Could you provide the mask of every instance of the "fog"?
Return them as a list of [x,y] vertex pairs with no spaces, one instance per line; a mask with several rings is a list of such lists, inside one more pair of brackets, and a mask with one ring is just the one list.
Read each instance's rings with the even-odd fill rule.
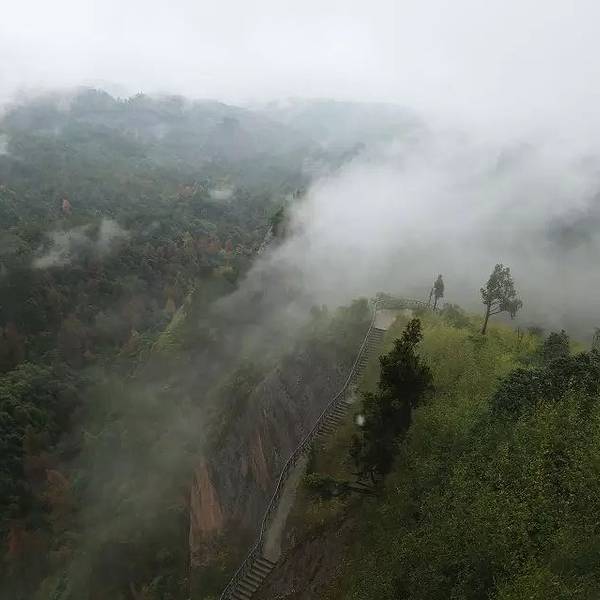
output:
[[37,91],[88,84],[99,85],[116,94],[176,92],[192,98],[213,98],[254,107],[269,100],[297,96],[388,102],[406,106],[422,115],[429,133],[416,145],[401,140],[371,149],[334,174],[317,180],[295,212],[293,237],[262,260],[259,270],[267,266],[298,267],[306,289],[317,302],[347,302],[351,297],[384,289],[424,297],[438,272],[446,276],[448,300],[478,309],[478,290],[497,261],[510,265],[525,304],[521,321],[575,327],[583,333],[593,324],[600,294],[600,278],[594,262],[599,250],[597,233],[598,151],[596,140],[600,130],[600,41],[597,35],[600,6],[594,2],[491,1],[427,2],[384,0],[369,2],[238,2],[200,3],[189,0],[131,2],[58,0],[54,3],[26,0],[4,8],[0,31],[0,94],[4,100]]
[[600,301],[600,274],[595,264],[600,250],[598,191],[600,187],[600,160],[540,139],[537,144],[512,146],[434,132],[418,145],[390,145],[358,159],[330,177],[320,179],[294,211],[292,237],[263,259],[283,272],[294,267],[301,270],[304,289],[311,290],[317,302],[343,303],[358,295],[372,296],[378,289],[425,300],[435,277],[442,272],[446,281],[446,300],[477,311],[481,308],[479,290],[498,261],[510,266],[524,305],[517,323],[567,328],[584,336],[590,335]]
[[70,0],[24,0],[18,3],[5,3],[0,28],[0,92],[6,97],[19,89],[94,84],[124,93],[161,91],[240,102],[290,96],[331,97],[401,103],[434,113],[445,113],[495,129],[507,122],[540,126],[551,118],[553,131],[559,125],[578,128],[582,135],[598,125],[596,105],[600,95],[598,22],[600,7],[593,0],[539,2],[535,0],[478,2],[473,0],[418,2],[414,0],[299,2],[260,0],[251,3],[231,0],[214,3],[186,0],[162,1]]
[[103,218],[95,229],[89,224],[80,226],[67,230],[60,230],[49,232],[48,237],[49,247],[38,248],[38,256],[33,260],[32,267],[39,268],[61,267],[72,263],[75,258],[79,258],[84,255],[101,257],[109,253],[117,242],[124,240],[128,237],[128,233],[124,230],[112,219]]

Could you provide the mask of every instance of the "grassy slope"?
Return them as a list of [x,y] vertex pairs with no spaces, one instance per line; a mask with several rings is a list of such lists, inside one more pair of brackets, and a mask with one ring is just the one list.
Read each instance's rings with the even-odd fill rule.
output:
[[[471,397],[470,403],[477,404],[477,398],[486,397],[493,388],[497,377],[510,371],[517,363],[517,357],[533,350],[536,341],[528,335],[519,343],[513,331],[502,327],[492,327],[490,333],[490,343],[484,351],[475,348],[473,343],[463,343],[478,330],[476,320],[471,327],[458,329],[449,325],[438,317],[428,315],[423,318],[424,336],[421,351],[427,358],[434,372],[437,392],[436,397],[449,394],[449,390],[460,383],[461,388],[453,390],[455,396],[461,395],[461,390],[465,390]],[[325,439],[315,450],[312,460],[312,469],[316,472],[343,479],[351,479],[353,468],[348,455],[350,440],[355,430],[354,420],[360,406],[360,398],[356,398],[355,407],[338,429],[335,435]],[[305,527],[324,525],[333,514],[338,515],[356,502],[355,497],[348,500],[318,501],[301,492],[292,516],[292,526]],[[378,356],[373,356],[368,364],[360,386],[362,390],[374,391],[379,377],[379,365]],[[382,354],[389,352],[408,320],[408,316],[400,316],[386,334],[381,350]],[[459,409],[446,403],[445,410],[462,412],[474,409],[462,405]],[[453,427],[451,419],[446,426]],[[490,353],[495,356],[490,360]]]
[[[477,334],[477,320],[456,328],[436,316],[424,316],[424,339],[420,347],[434,374],[436,393],[417,413],[394,469],[379,499],[352,498],[346,501],[316,502],[301,494],[295,513],[295,528],[321,529],[345,516],[356,523],[349,549],[343,551],[341,574],[322,597],[328,600],[371,599],[499,598],[503,600],[527,598],[598,598],[600,554],[597,519],[600,507],[600,412],[596,406],[585,412],[576,399],[552,405],[540,405],[514,422],[490,418],[489,400],[499,377],[532,360],[538,341],[500,325],[492,326],[485,340]],[[315,470],[342,477],[349,471],[346,455],[352,428],[351,422],[315,456]],[[373,388],[378,378],[378,363],[374,360],[365,374],[363,388]],[[407,321],[401,317],[386,336],[386,352]]]

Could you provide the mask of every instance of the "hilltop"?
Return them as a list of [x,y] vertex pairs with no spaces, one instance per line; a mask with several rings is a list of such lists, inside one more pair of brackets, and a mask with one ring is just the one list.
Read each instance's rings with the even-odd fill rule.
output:
[[[435,315],[422,313],[423,338],[417,350],[433,374],[434,392],[414,411],[410,428],[400,438],[392,472],[373,488],[374,494],[331,495],[332,487],[314,488],[315,477],[339,481],[356,479],[350,452],[352,436],[360,429],[355,420],[363,410],[359,401],[353,414],[324,447],[315,447],[310,473],[287,525],[287,544],[284,555],[257,598],[321,599],[476,598],[593,598],[599,592],[598,565],[600,558],[595,519],[598,509],[598,468],[600,357],[597,352],[585,353],[577,345],[554,347],[537,334],[523,333],[495,324],[485,339],[476,333],[480,320],[452,310]],[[380,362],[373,360],[362,384],[362,390],[376,390]],[[402,315],[387,333],[384,351],[388,351],[409,320]]]

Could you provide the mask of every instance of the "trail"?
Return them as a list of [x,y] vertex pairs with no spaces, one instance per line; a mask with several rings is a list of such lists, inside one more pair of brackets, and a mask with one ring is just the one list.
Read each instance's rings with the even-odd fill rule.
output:
[[288,516],[294,504],[297,490],[304,475],[308,461],[306,454],[297,463],[292,470],[285,484],[283,492],[278,505],[272,522],[266,535],[263,551],[263,555],[268,559],[274,562],[278,561],[281,555],[282,542],[283,534]]
[[281,555],[281,544],[287,518],[293,506],[297,489],[305,470],[307,462],[307,454],[316,439],[332,434],[343,419],[354,397],[355,385],[360,379],[371,356],[378,351],[386,331],[400,313],[425,306],[420,300],[394,300],[392,308],[387,308],[376,302],[373,306],[373,315],[367,332],[358,351],[355,361],[342,388],[330,402],[317,420],[314,426],[288,459],[277,482],[274,493],[267,507],[257,540],[221,595],[219,600],[250,600],[276,565]]

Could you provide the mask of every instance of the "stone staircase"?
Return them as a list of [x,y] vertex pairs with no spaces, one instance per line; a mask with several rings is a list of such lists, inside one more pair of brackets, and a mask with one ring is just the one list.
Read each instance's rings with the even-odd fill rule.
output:
[[260,554],[255,556],[254,561],[242,579],[238,581],[237,585],[231,594],[231,598],[237,600],[249,600],[262,584],[263,582],[276,565],[276,563],[269,560]]
[[362,376],[367,364],[371,358],[373,353],[379,349],[382,343],[386,330],[375,327],[372,327],[369,333],[365,349],[359,360],[357,367],[354,372],[353,377],[353,382],[358,381]]
[[380,347],[386,330],[374,326],[376,307],[373,320],[359,352],[357,359],[349,376],[341,391],[322,414],[312,431],[303,441],[290,458],[280,477],[276,491],[265,516],[258,541],[252,549],[236,574],[222,594],[219,600],[250,600],[276,565],[276,561],[271,560],[264,556],[264,536],[270,517],[278,503],[281,496],[282,489],[289,472],[288,466],[296,463],[302,455],[306,455],[313,441],[320,439],[333,433],[346,416],[352,400],[347,396],[354,393],[354,386],[360,380],[369,361],[373,355]]
[[[361,355],[355,369],[351,380],[351,384],[357,383],[364,373],[366,366],[374,353],[380,346],[385,334],[385,330],[373,327],[370,332],[365,346],[365,350]],[[320,438],[328,435],[334,432],[337,427],[345,417],[349,406],[348,398],[344,398],[323,418],[317,434]]]

